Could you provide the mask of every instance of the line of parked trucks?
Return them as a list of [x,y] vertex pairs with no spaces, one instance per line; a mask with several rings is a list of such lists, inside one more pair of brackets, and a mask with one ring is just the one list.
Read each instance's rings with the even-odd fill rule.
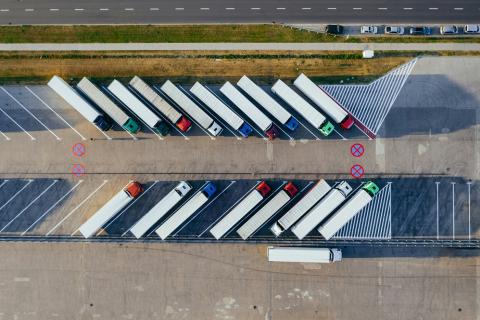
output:
[[[368,204],[379,191],[379,187],[371,181],[365,183],[354,192],[346,180],[331,186],[323,178],[313,186],[270,227],[271,232],[277,237],[290,228],[294,235],[301,240],[316,228],[321,235],[327,240],[331,239],[341,228]],[[218,240],[228,235],[235,228],[237,233],[244,241],[253,235],[265,225],[278,213],[287,206],[292,204],[299,194],[297,186],[292,182],[285,181],[275,192],[266,181],[261,181],[241,198],[218,219],[209,230],[210,234]],[[162,239],[166,239],[196,213],[207,205],[217,193],[217,187],[214,182],[209,181],[192,196],[193,188],[188,182],[182,181],[162,198],[128,230],[138,239],[149,235],[154,232]],[[141,194],[143,189],[139,182],[130,182],[124,189],[119,192],[85,222],[78,230],[86,239],[93,236],[131,202]]]
[[[99,87],[87,78],[83,78],[77,85],[77,90],[55,75],[47,84],[86,119],[102,130],[109,130],[114,122],[130,133],[137,133],[143,125],[161,136],[167,135],[172,125],[182,132],[190,131],[193,121],[213,136],[221,135],[223,129],[218,119],[222,120],[230,127],[244,137],[251,135],[254,129],[243,117],[245,117],[263,132],[270,139],[276,138],[280,132],[278,126],[283,126],[290,131],[295,131],[299,126],[299,121],[280,103],[245,75],[237,82],[236,86],[229,82],[220,87],[221,97],[205,86],[197,82],[187,91],[167,80],[160,88],[150,86],[138,76],[133,77],[127,86],[115,79],[106,87]],[[279,79],[270,90],[326,137],[335,129],[332,121],[345,129],[351,128],[354,123],[352,116],[331,96],[302,73],[292,84],[299,93]],[[231,106],[235,106],[240,112],[235,111]],[[302,94],[310,100],[305,99]],[[231,103],[229,107],[227,100]]]

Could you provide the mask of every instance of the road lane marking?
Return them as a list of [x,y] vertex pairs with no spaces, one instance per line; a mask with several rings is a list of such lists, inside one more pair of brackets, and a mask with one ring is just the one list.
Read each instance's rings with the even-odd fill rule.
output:
[[376,9],[380,10],[388,10],[388,8],[384,7],[380,7]]
[[44,190],[33,200],[22,210],[12,219],[1,229],[0,228],[0,232],[2,232],[14,221],[20,216],[29,208],[40,198],[52,187],[60,180],[55,180]]
[[4,92],[13,100],[20,106],[30,115],[42,126],[52,134],[56,139],[57,140],[63,140],[58,136],[51,130],[30,111],[19,101],[3,87],[0,87],[0,89]]
[[456,7],[458,8],[454,8],[454,10],[459,11],[461,11],[465,8]]
[[4,204],[0,207],[0,211],[7,205],[12,201],[27,187],[35,180],[29,179],[27,183],[18,191]]
[[280,8],[276,8],[276,10],[286,10],[286,8],[282,7],[278,7]]
[[414,9],[410,7],[407,7],[403,8],[403,10],[412,10]]
[[100,8],[99,11],[109,11],[109,8]]
[[431,7],[427,9],[431,10],[437,10],[440,8],[436,7]]
[[153,11],[159,11],[159,8],[151,8],[148,10]]
[[84,9],[82,8],[75,8],[74,11],[84,11]]
[[261,10],[261,8],[257,7],[254,7],[249,9],[253,10]]
[[[108,228],[111,224],[115,221],[125,212],[134,204],[141,198],[154,186],[159,182],[159,180],[155,180],[153,184],[150,186],[141,194],[125,208],[112,220],[108,223],[105,227],[101,228],[102,230],[98,231],[96,235],[97,236],[101,233],[102,233],[104,229]],[[130,230],[129,228],[124,234]]]
[[49,9],[49,11],[58,11],[60,10],[56,8],[53,8]]
[[179,7],[174,9],[178,11],[184,10],[184,9],[182,6],[181,8]]
[[337,10],[337,8],[335,7],[331,7],[327,8],[327,10]]
[[27,86],[24,87],[34,96],[46,107],[50,110],[60,119],[72,129],[76,134],[80,136],[82,140],[88,140],[81,134],[71,125],[61,116],[51,107],[35,93]]
[[[48,236],[57,228],[77,210],[87,201],[101,189],[108,181],[109,180],[104,180],[100,186],[98,187],[91,193],[82,201],[69,213],[58,223],[49,231],[44,235],[47,236]],[[75,232],[79,230],[77,228],[77,230]]]
[[134,11],[134,8],[126,8],[123,10],[128,11]]
[[437,236],[437,240],[439,240],[439,186],[440,182],[435,182],[436,186],[436,226]]
[[353,10],[362,10],[363,8],[358,7],[354,7]]
[[311,10],[311,8],[309,7],[305,7],[300,9],[304,10]]
[[24,10],[27,12],[32,12],[35,10],[33,9],[29,8]]
[[22,236],[26,233],[34,226],[45,216],[51,211],[65,198],[72,192],[81,184],[82,184],[84,180],[79,180],[79,182],[74,186],[57,201],[48,209],[37,219],[23,232],[22,232],[21,236]]
[[229,7],[225,8],[225,10],[235,10],[235,8],[233,7]]
[[0,9],[0,12],[8,12],[11,10],[7,9]]
[[36,138],[34,137],[27,131],[17,122],[1,108],[0,107],[0,112],[1,112],[13,122],[23,131],[32,139],[30,140],[36,140]]
[[200,10],[206,11],[210,10],[210,8],[202,7],[204,8],[200,8]]

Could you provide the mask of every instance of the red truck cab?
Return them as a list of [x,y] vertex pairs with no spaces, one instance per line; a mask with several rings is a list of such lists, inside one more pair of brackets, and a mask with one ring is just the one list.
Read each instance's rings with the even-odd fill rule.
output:
[[269,140],[274,140],[279,135],[277,127],[273,124],[269,129],[265,131],[265,133],[267,136]]
[[350,129],[352,127],[355,122],[352,116],[351,115],[347,115],[347,116],[340,124],[342,128],[346,129]]
[[142,186],[139,182],[133,181],[126,186],[124,190],[131,198],[135,198],[140,195],[143,191],[143,187]]
[[297,194],[298,190],[298,189],[293,182],[288,182],[283,189],[291,198],[295,196]]
[[186,132],[190,130],[191,128],[192,122],[189,120],[184,116],[182,116],[178,122],[176,124],[177,128],[179,128],[182,132]]
[[256,188],[256,189],[264,198],[270,193],[271,189],[271,187],[264,181],[262,181]]

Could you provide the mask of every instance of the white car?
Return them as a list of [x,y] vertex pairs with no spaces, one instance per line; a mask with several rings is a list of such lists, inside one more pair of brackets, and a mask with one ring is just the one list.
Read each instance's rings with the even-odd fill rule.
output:
[[404,27],[392,26],[386,26],[385,29],[385,34],[397,34],[401,35],[404,34]]
[[377,34],[378,30],[379,29],[375,26],[362,26],[360,32],[361,30],[361,34]]
[[458,29],[457,26],[453,25],[445,25],[440,27],[440,32],[442,35],[457,34],[458,33]]
[[478,25],[465,25],[464,28],[464,33],[480,33],[480,26]]

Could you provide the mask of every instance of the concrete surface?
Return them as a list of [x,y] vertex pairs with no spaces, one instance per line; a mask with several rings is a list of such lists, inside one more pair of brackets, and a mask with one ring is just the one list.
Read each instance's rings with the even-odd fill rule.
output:
[[57,0],[42,1],[26,0],[21,1],[7,0],[2,2],[0,14],[0,24],[110,24],[185,23],[269,23],[273,21],[295,23],[388,23],[430,23],[465,22],[478,23],[478,2],[469,0],[458,0],[454,2],[443,0],[423,0],[419,1],[407,0],[402,1],[386,0],[380,2],[371,0],[328,0],[320,2],[313,0],[303,0],[292,2],[284,0],[265,0],[261,2],[250,0],[240,2],[231,0],[219,2],[214,0],[193,1],[189,0],[161,1],[147,0],[101,1],[85,0],[80,3]]
[[[351,258],[332,265],[319,265],[272,263],[266,262],[266,246],[225,245],[63,244],[0,243],[0,293],[1,319],[226,319],[320,319],[373,319],[377,320],[400,319],[478,319],[479,257],[449,257],[454,252],[448,251],[437,252],[438,257],[371,258]],[[469,256],[468,252],[455,252]]]

